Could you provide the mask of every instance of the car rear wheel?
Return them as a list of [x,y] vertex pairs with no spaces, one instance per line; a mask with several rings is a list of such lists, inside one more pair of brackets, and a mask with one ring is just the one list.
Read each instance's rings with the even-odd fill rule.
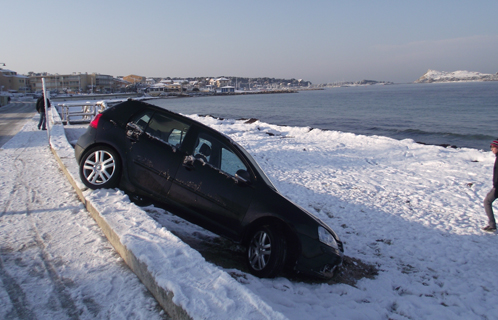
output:
[[119,182],[119,175],[121,168],[121,162],[117,153],[111,148],[104,146],[97,146],[86,152],[81,161],[79,171],[80,177],[83,183],[88,187],[92,189],[107,188],[114,188],[118,186]]
[[277,226],[273,225],[267,225],[259,227],[252,233],[247,250],[247,254],[248,264],[252,274],[259,277],[266,278],[276,277],[282,270],[284,266],[286,257],[286,251],[287,251],[285,238]]

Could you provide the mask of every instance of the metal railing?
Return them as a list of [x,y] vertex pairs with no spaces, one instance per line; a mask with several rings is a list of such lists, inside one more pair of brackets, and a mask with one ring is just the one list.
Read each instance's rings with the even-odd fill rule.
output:
[[97,101],[99,102],[71,103],[67,103],[57,104],[57,108],[60,115],[61,119],[64,124],[81,123],[86,123],[91,121],[97,114],[102,112],[108,107],[106,101]]

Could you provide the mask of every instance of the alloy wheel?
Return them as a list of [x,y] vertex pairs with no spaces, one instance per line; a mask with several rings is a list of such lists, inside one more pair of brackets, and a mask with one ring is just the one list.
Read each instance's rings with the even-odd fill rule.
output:
[[250,266],[255,270],[259,271],[265,268],[269,262],[271,256],[271,252],[272,246],[270,236],[266,232],[262,231],[258,231],[253,237],[249,246],[248,255]]
[[116,161],[113,155],[109,152],[105,150],[98,150],[91,153],[85,160],[83,166],[83,171],[85,179],[90,183],[94,185],[101,185],[105,183],[111,179],[115,173]]

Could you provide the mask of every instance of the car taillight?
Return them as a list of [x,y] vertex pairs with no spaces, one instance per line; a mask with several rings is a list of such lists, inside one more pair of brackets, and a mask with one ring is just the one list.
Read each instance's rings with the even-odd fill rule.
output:
[[89,126],[96,129],[98,126],[98,124],[99,120],[102,115],[100,112],[99,114],[97,114],[95,118],[91,121],[89,125],[91,125]]

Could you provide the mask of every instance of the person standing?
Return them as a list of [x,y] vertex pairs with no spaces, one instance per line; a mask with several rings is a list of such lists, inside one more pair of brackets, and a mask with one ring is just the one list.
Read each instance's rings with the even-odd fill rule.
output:
[[[46,127],[46,115],[45,110],[46,112],[44,95],[42,92],[42,96],[37,100],[36,107],[37,112],[40,114],[40,120],[38,125],[38,129],[47,130]],[[50,102],[48,98],[47,101],[47,108],[50,108]]]
[[492,151],[495,156],[495,160],[493,172],[493,187],[487,195],[484,200],[484,206],[488,219],[488,225],[481,229],[488,232],[496,232],[496,223],[493,211],[492,204],[498,197],[498,138],[492,142],[490,146]]

